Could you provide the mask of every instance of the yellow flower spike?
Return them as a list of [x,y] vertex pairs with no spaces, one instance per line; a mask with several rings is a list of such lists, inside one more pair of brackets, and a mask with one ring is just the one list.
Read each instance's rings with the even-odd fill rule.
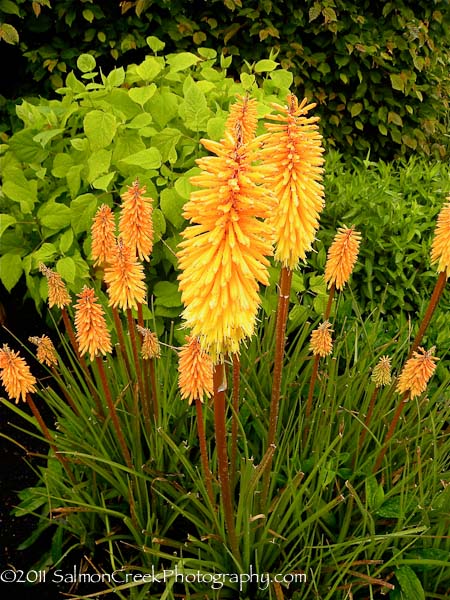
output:
[[107,290],[110,300],[109,305],[115,308],[119,307],[124,310],[130,308],[137,309],[137,305],[144,303],[146,295],[145,279],[143,265],[132,255],[129,247],[119,238],[114,250],[114,255],[110,263],[106,266],[104,274],[104,280],[108,287]]
[[409,392],[410,400],[420,395],[426,389],[428,382],[435,370],[436,366],[435,362],[440,358],[433,356],[436,347],[434,345],[429,351],[425,351],[425,349],[420,346],[417,352],[413,352],[413,356],[406,363],[400,375],[396,391],[400,393]]
[[447,277],[450,277],[450,196],[446,199],[449,200],[442,208],[439,214],[431,251],[431,263],[437,263],[438,272],[446,271]]
[[377,388],[380,387],[385,386],[390,384],[392,379],[391,372],[391,358],[385,355],[379,358],[377,365],[373,369],[371,376],[372,381],[374,382]]
[[244,144],[228,130],[221,142],[202,140],[203,145],[217,156],[202,157],[196,161],[202,170],[199,176],[191,178],[191,183],[201,189],[192,193],[189,201],[185,204],[183,216],[192,223],[182,233],[184,239],[177,254],[180,269],[179,286],[185,308],[183,316],[194,337],[200,337],[200,343],[216,363],[228,352],[238,352],[240,342],[253,334],[259,302],[259,284],[268,285],[267,258],[272,252],[272,229],[264,220],[272,214],[275,204],[274,199],[262,186],[265,176],[265,170],[254,166],[259,143]]
[[20,356],[19,352],[12,351],[6,343],[0,350],[0,379],[10,399],[15,401],[17,405],[20,398],[26,402],[26,395],[35,391],[35,387],[36,379],[31,373],[26,361]]
[[40,263],[39,268],[40,272],[44,274],[47,280],[48,286],[48,304],[50,309],[55,305],[62,310],[66,306],[71,304],[72,301],[65,284],[59,274],[47,267],[42,263]]
[[141,353],[143,358],[149,360],[147,359],[159,358],[161,353],[160,345],[157,336],[150,329],[137,325],[137,330],[143,336],[142,342]]
[[350,277],[358,256],[359,249],[361,238],[361,234],[352,228],[343,227],[339,228],[332,244],[329,249],[325,269],[325,280],[329,288],[334,284],[337,290],[341,290],[348,281]]
[[92,238],[92,245],[91,254],[94,261],[94,266],[100,266],[108,262],[112,259],[116,242],[115,231],[115,222],[114,215],[109,206],[103,204],[98,209],[94,217],[91,230]]
[[263,137],[264,143],[260,155],[264,165],[271,166],[272,172],[266,181],[274,192],[278,200],[278,206],[271,219],[275,234],[275,259],[291,270],[297,267],[299,260],[304,260],[307,252],[311,249],[319,223],[319,217],[324,205],[324,189],[321,183],[324,163],[322,141],[322,137],[318,131],[318,117],[307,117],[307,113],[314,107],[314,103],[308,105],[306,98],[299,104],[295,95],[288,95],[287,106],[272,104],[271,106],[280,113],[266,116],[275,123],[265,123],[269,134]]
[[140,187],[138,179],[136,180],[121,197],[123,201],[119,223],[119,231],[125,245],[131,249],[140,259],[148,261],[153,247],[153,233],[152,213],[153,209],[152,205],[153,199],[144,196],[146,190],[146,186]]
[[246,144],[254,139],[258,123],[257,116],[257,101],[253,98],[238,96],[238,101],[231,106],[229,112],[229,116],[226,122],[226,130],[232,132],[232,133],[238,131],[241,138],[242,143]]
[[41,337],[35,336],[28,338],[30,342],[37,346],[37,358],[40,363],[49,366],[54,366],[58,364],[56,353],[53,343],[50,338],[46,335],[42,335]]
[[322,357],[324,357],[331,354],[333,345],[331,333],[332,333],[331,325],[329,321],[325,321],[316,329],[312,332],[311,337],[310,346],[313,354]]
[[91,361],[100,354],[110,353],[112,350],[110,336],[107,327],[103,309],[98,302],[93,289],[84,286],[82,292],[76,296],[79,299],[76,305],[75,323],[77,340],[80,354],[89,353]]
[[213,392],[213,364],[210,357],[201,347],[198,338],[194,337],[187,337],[186,343],[179,352],[179,386],[182,399],[188,399],[190,405],[196,399],[203,401],[204,394],[209,398]]

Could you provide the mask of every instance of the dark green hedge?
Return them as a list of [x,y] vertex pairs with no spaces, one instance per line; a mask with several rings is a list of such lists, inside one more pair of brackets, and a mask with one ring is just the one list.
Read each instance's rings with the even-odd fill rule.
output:
[[300,3],[295,0],[217,0],[199,1],[177,0],[139,0],[134,2],[107,0],[52,0],[51,7],[49,0],[0,0],[0,38],[18,46],[2,44],[3,72],[9,64],[16,78],[3,77],[4,85],[17,78],[17,73],[23,70],[24,78],[16,88],[9,86],[4,94],[6,98],[19,97],[28,92],[49,95],[49,86],[60,87],[63,74],[75,66],[77,56],[85,51],[93,54],[105,69],[141,59],[147,50],[146,36],[157,36],[166,43],[165,51],[192,50],[199,46],[211,47],[237,57],[233,62],[235,70],[250,70],[254,61],[271,56],[294,73],[296,92],[317,100],[327,143],[347,154],[391,159],[395,156],[418,152],[444,157],[450,151],[448,134],[450,83],[448,67],[450,59],[450,12],[448,0],[398,0],[391,2],[332,0],[306,0]]

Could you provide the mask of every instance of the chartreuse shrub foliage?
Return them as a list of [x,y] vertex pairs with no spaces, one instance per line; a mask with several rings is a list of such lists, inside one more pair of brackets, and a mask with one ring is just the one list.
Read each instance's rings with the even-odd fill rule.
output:
[[53,265],[72,291],[77,289],[90,272],[89,249],[91,220],[98,206],[105,203],[114,208],[115,199],[137,176],[155,202],[154,218],[155,244],[148,276],[149,292],[155,296],[155,314],[160,328],[160,318],[179,316],[181,303],[175,280],[175,251],[184,222],[182,208],[191,190],[189,179],[195,166],[195,159],[203,152],[199,141],[203,136],[218,140],[223,133],[226,111],[231,100],[251,89],[259,100],[261,115],[271,110],[268,102],[285,98],[293,76],[270,61],[260,61],[254,68],[264,79],[258,88],[254,75],[244,74],[240,83],[226,75],[232,58],[219,58],[213,49],[200,49],[198,54],[182,53],[157,56],[156,51],[162,47],[157,40],[149,40],[155,52],[141,63],[115,69],[106,75],[96,70],[96,60],[90,55],[81,55],[78,60],[77,74],[71,72],[58,92],[61,98],[57,100],[23,101],[16,109],[24,127],[1,146],[1,166],[3,181],[0,203],[2,241],[1,245],[0,278],[7,291],[12,291],[20,278],[25,277],[28,291],[40,310],[48,292],[37,271],[40,262]]
[[202,3],[193,3],[187,0],[139,0],[135,2],[114,2],[54,0],[37,2],[0,0],[1,19],[9,24],[0,26],[0,35],[8,42],[21,44],[21,52],[26,59],[28,76],[60,88],[65,73],[74,68],[80,52],[89,52],[108,68],[114,60],[128,61],[127,52],[146,48],[147,35],[158,36],[166,45],[166,51],[183,50],[194,52],[201,46],[215,47],[217,51],[239,57],[234,66],[254,63],[274,52],[283,67],[292,70],[298,93],[317,100],[328,145],[339,149],[348,155],[356,153],[363,157],[369,149],[374,157],[388,158],[417,151],[443,157],[448,151],[449,43],[450,11],[447,0],[402,0],[394,2],[352,2],[345,0],[268,1],[214,0]]

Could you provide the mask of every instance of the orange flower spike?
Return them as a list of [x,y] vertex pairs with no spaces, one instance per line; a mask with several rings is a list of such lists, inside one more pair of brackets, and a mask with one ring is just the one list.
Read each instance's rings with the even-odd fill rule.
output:
[[377,364],[373,369],[371,377],[372,381],[375,383],[376,387],[380,387],[385,386],[390,384],[392,379],[391,374],[391,358],[387,356],[381,356]]
[[137,305],[144,303],[146,295],[145,279],[143,265],[132,255],[128,246],[119,238],[114,251],[114,256],[110,263],[105,267],[104,280],[108,287],[107,291],[110,299],[109,304],[115,308],[119,306],[122,309],[132,308],[137,309]]
[[258,123],[257,116],[257,100],[246,96],[238,96],[238,101],[231,106],[229,112],[229,116],[226,122],[226,130],[232,132],[239,131],[242,143],[246,144],[254,139]]
[[79,299],[76,305],[75,323],[76,331],[76,337],[79,347],[79,351],[81,355],[88,353],[91,361],[100,354],[110,353],[112,350],[110,336],[107,327],[103,309],[98,302],[93,289],[84,286],[82,292],[76,296]]
[[137,330],[142,336],[142,341],[141,354],[144,359],[148,359],[159,358],[161,351],[159,342],[156,335],[150,329],[142,327],[137,324]]
[[125,245],[131,249],[140,259],[148,261],[153,247],[153,233],[152,213],[153,209],[152,204],[153,200],[144,196],[146,190],[146,186],[140,187],[138,179],[121,196],[123,201],[119,223],[119,231]]
[[48,286],[48,300],[49,308],[51,308],[55,305],[61,309],[72,303],[71,298],[63,281],[60,275],[51,269],[47,267],[42,263],[40,263],[39,268],[40,272],[44,274],[47,280]]
[[449,200],[442,208],[439,214],[434,239],[432,244],[431,257],[431,263],[437,263],[438,272],[446,271],[447,277],[450,277],[450,196],[446,199]]
[[275,259],[281,262],[283,266],[293,270],[298,264],[299,260],[304,260],[307,252],[311,249],[319,223],[320,214],[324,206],[324,189],[321,183],[324,163],[322,141],[322,137],[318,131],[318,117],[307,117],[307,113],[314,107],[314,103],[308,105],[306,98],[299,104],[295,95],[288,95],[287,106],[272,104],[271,106],[280,113],[266,116],[275,123],[265,123],[269,134],[263,138],[264,142],[260,155],[265,165],[271,165],[272,173],[267,179],[278,200],[278,206],[271,219],[275,233]]
[[203,351],[197,337],[187,337],[186,343],[179,352],[179,386],[182,399],[188,399],[190,405],[196,399],[203,401],[204,394],[209,398],[213,392],[213,364],[211,359],[207,353]]
[[100,266],[108,262],[112,259],[116,241],[115,234],[115,221],[113,212],[107,205],[103,204],[98,209],[94,218],[91,230],[92,238],[92,245],[91,254],[94,261],[94,266]]
[[29,368],[24,359],[20,357],[19,352],[14,352],[5,343],[0,351],[0,379],[10,399],[18,403],[19,399],[26,400],[26,395],[35,391],[35,387],[36,379],[31,373]]
[[435,362],[440,358],[433,356],[436,347],[434,345],[429,351],[425,351],[421,346],[416,353],[414,352],[412,358],[407,361],[400,375],[396,390],[400,393],[409,392],[410,400],[420,395],[426,389],[428,382],[435,370],[436,366]]
[[332,333],[331,325],[329,321],[325,321],[316,329],[312,332],[311,337],[310,346],[312,351],[314,355],[319,355],[320,357],[324,357],[331,354],[333,345],[331,333]]
[[29,337],[29,341],[37,346],[37,358],[40,363],[49,366],[56,366],[58,362],[55,348],[50,338],[46,335],[42,335],[41,337],[35,336]]
[[348,281],[350,277],[358,256],[361,237],[360,233],[351,228],[344,227],[339,229],[332,244],[329,249],[325,269],[325,279],[329,289],[333,283],[338,290],[342,290],[344,286]]
[[203,172],[191,179],[192,184],[203,189],[192,193],[184,208],[183,216],[193,223],[182,232],[184,239],[177,254],[180,269],[179,286],[185,308],[183,316],[194,337],[200,337],[201,346],[209,352],[215,362],[228,352],[238,352],[240,342],[253,334],[259,302],[259,284],[268,285],[268,257],[272,252],[272,228],[264,219],[271,215],[275,206],[274,198],[262,187],[266,173],[254,165],[258,143],[243,144],[230,132],[226,132],[225,137],[220,143],[202,139],[203,145],[217,156],[202,157],[196,161]]

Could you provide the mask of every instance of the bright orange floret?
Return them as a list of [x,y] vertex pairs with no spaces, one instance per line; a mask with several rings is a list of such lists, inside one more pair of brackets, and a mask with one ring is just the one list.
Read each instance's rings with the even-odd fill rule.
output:
[[152,205],[153,199],[144,196],[146,190],[146,186],[140,187],[138,179],[121,196],[123,201],[119,223],[119,231],[125,245],[142,260],[148,261],[153,247],[153,233],[152,213],[153,209]]
[[439,214],[431,252],[431,263],[438,263],[437,266],[438,272],[446,271],[447,277],[450,277],[450,195],[447,199],[449,200],[442,208]]
[[254,167],[258,143],[244,144],[227,131],[222,142],[202,141],[203,145],[216,155],[197,159],[202,173],[191,179],[192,184],[203,189],[192,193],[184,208],[184,217],[193,223],[182,232],[184,239],[177,254],[181,273],[179,277],[179,286],[185,308],[183,316],[194,337],[199,337],[203,348],[208,351],[215,361],[228,352],[238,352],[240,342],[253,334],[259,302],[259,284],[268,285],[267,258],[272,252],[272,231],[270,225],[261,219],[266,219],[273,213],[275,199],[261,187],[267,172],[262,166]]
[[84,286],[82,292],[77,295],[78,299],[75,316],[76,337],[79,347],[79,351],[81,355],[88,353],[91,361],[100,354],[110,353],[112,350],[110,336],[107,327],[103,309],[99,304],[95,295],[95,291],[91,288]]
[[203,401],[204,394],[209,398],[213,392],[213,364],[211,359],[207,353],[203,351],[197,337],[188,337],[185,344],[179,352],[179,386],[182,399],[188,399],[190,405],[196,399]]
[[26,399],[26,395],[35,391],[35,387],[36,379],[31,373],[29,368],[24,359],[20,357],[19,352],[14,352],[5,343],[0,351],[0,378],[9,398],[17,403],[21,397],[24,402]]
[[278,200],[278,206],[271,219],[275,233],[275,259],[281,262],[283,266],[294,270],[300,260],[304,260],[307,252],[311,249],[319,223],[319,217],[324,205],[324,189],[321,183],[324,163],[322,141],[317,125],[318,117],[307,117],[307,114],[316,104],[307,104],[306,98],[299,104],[295,95],[288,95],[287,106],[272,104],[273,108],[282,114],[267,115],[267,118],[276,122],[265,124],[269,134],[264,137],[264,145],[260,155],[264,164],[272,167],[272,175],[265,181],[274,192]]
[[42,335],[41,337],[35,336],[29,337],[29,341],[37,346],[37,358],[40,363],[49,366],[56,366],[58,362],[54,345],[50,338],[46,335]]
[[226,123],[226,130],[230,132],[235,133],[235,137],[240,137],[242,143],[246,144],[254,139],[258,123],[257,116],[257,101],[252,98],[239,96],[237,102],[230,107],[229,116]]
[[46,277],[48,285],[48,302],[50,309],[55,305],[61,309],[68,305],[70,305],[72,301],[65,285],[60,275],[51,269],[47,267],[42,263],[39,264],[39,269]]
[[425,351],[421,346],[417,352],[413,352],[413,356],[406,363],[400,375],[396,390],[400,393],[409,392],[410,399],[420,395],[426,388],[429,381],[435,370],[436,366],[435,362],[440,358],[433,356],[436,347],[433,346],[429,351]]
[[351,228],[344,227],[339,229],[329,250],[325,270],[325,280],[330,288],[333,283],[338,290],[342,290],[344,286],[348,281],[350,277],[358,256],[361,237],[360,233]]
[[328,355],[332,352],[333,343],[331,334],[332,332],[331,325],[329,321],[325,321],[316,329],[312,332],[311,337],[310,346],[312,351],[314,355],[319,355],[320,357],[324,357]]
[[91,230],[92,238],[92,245],[91,254],[94,261],[94,266],[99,266],[109,262],[112,258],[116,241],[115,234],[115,222],[114,215],[109,206],[104,204],[99,207],[94,218]]
[[137,330],[142,336],[142,342],[141,353],[143,358],[147,360],[150,359],[159,358],[161,353],[160,346],[158,339],[155,333],[149,329],[137,325]]
[[107,290],[110,300],[108,305],[124,309],[133,308],[137,309],[137,305],[144,303],[146,295],[145,279],[143,266],[132,254],[127,245],[119,238],[115,248],[113,257],[110,263],[106,266],[104,274],[104,280],[108,287]]
[[379,361],[373,369],[371,377],[372,381],[375,383],[376,387],[380,387],[385,386],[390,384],[392,379],[391,374],[391,358],[385,355],[385,356],[380,357]]

